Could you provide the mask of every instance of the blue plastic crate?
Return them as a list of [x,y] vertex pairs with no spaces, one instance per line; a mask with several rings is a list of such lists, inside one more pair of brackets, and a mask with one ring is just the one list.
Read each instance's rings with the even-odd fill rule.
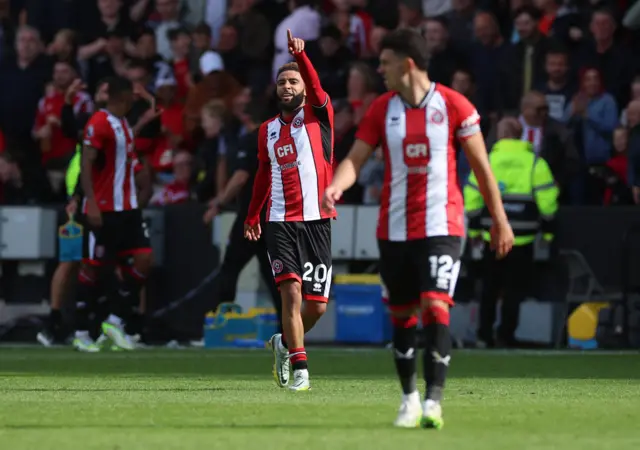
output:
[[278,332],[278,328],[279,324],[277,314],[263,314],[256,316],[257,332],[257,340],[268,341],[276,333]]
[[336,308],[336,338],[337,342],[354,343],[373,343],[377,344],[386,342],[391,339],[392,328],[386,307],[382,301],[382,290],[380,284],[336,284],[333,289]]
[[257,330],[255,314],[251,313],[243,313],[242,308],[234,304],[222,303],[214,315],[209,315],[205,318],[204,331],[204,343],[206,348],[235,347],[238,339],[246,339],[253,340],[257,338]]

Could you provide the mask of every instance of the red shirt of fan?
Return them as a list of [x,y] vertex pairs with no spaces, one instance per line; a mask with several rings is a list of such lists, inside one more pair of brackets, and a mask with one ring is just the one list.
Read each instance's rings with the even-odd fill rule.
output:
[[179,100],[183,100],[186,98],[189,88],[188,80],[190,73],[189,67],[189,63],[187,59],[182,60],[173,62],[174,77],[175,77],[177,85],[176,88],[176,95]]

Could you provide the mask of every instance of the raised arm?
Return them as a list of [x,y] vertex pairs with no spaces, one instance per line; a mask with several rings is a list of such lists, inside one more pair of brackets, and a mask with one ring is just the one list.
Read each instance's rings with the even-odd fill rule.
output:
[[300,74],[305,84],[308,103],[315,107],[323,107],[327,105],[329,98],[328,94],[322,88],[319,77],[316,71],[304,50],[305,46],[304,40],[298,38],[294,38],[290,30],[287,30],[289,51],[293,56],[299,67]]

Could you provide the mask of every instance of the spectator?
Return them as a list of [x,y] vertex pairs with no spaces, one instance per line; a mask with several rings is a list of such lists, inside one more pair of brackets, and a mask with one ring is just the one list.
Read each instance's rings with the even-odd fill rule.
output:
[[503,87],[498,85],[501,65],[509,49],[500,33],[496,19],[491,13],[481,12],[474,17],[474,30],[475,42],[471,45],[470,58],[470,67],[476,82],[476,106],[481,116],[486,117],[493,115],[496,119],[500,102],[498,98],[501,93]]
[[506,91],[503,95],[503,108],[507,110],[515,108],[521,98],[536,86],[544,83],[546,75],[544,62],[549,45],[549,41],[539,30],[540,13],[533,7],[523,6],[514,13],[514,26],[519,38],[518,42],[511,47],[509,54],[503,61],[500,77],[500,86],[504,86]]
[[7,141],[13,148],[27,151],[36,149],[31,138],[31,133],[39,100],[43,95],[46,82],[50,80],[52,72],[51,60],[42,53],[42,44],[38,31],[28,26],[24,26],[18,29],[16,37],[16,55],[15,59],[5,61],[0,68],[0,125]]
[[81,45],[78,52],[79,59],[83,61],[87,61],[93,58],[106,53],[108,44],[107,40],[109,33],[119,36],[132,37],[134,26],[128,15],[123,13],[121,0],[97,0],[98,11],[99,13],[95,19],[92,14],[83,15],[80,19],[81,20],[80,33],[81,37],[80,41]]
[[377,89],[377,80],[376,73],[366,63],[360,62],[356,62],[352,64],[349,74],[347,85],[347,92],[348,100],[354,112],[354,120],[357,125],[368,109],[373,100],[378,96]]
[[211,100],[216,99],[223,99],[227,107],[229,108],[234,97],[241,89],[240,84],[228,73],[224,71],[224,65],[221,57],[217,52],[209,51],[202,55],[200,59],[200,70],[203,78],[194,86],[189,91],[185,105],[185,131],[191,135],[193,133],[200,122],[200,114],[203,106]]
[[341,32],[347,47],[359,58],[371,55],[370,38],[373,22],[371,17],[362,7],[358,7],[354,5],[352,0],[332,0],[336,8],[333,14],[333,21]]
[[635,100],[630,102],[627,108],[628,130],[629,130],[628,141],[629,180],[629,183],[632,188],[634,201],[635,204],[640,204],[640,100]]
[[157,52],[155,32],[149,28],[144,28],[141,32],[135,44],[133,53],[138,60],[136,64],[141,62],[147,66],[147,70],[151,76],[149,84],[145,86],[150,92],[154,92],[156,80],[164,80],[173,77],[173,69]]
[[476,14],[476,4],[475,0],[452,0],[452,5],[453,9],[448,13],[445,16],[449,24],[449,31],[456,45],[461,46],[466,46],[473,40],[474,32],[474,18]]
[[425,26],[425,39],[431,55],[428,68],[429,76],[431,80],[450,86],[451,81],[453,74],[457,68],[466,66],[468,59],[461,50],[454,47],[450,41],[450,35],[448,29],[448,24],[444,18],[434,18],[427,20]]
[[381,27],[374,27],[371,32],[370,37],[370,42],[371,56],[361,59],[366,62],[373,68],[377,70],[379,63],[379,56],[381,48],[381,43],[385,36],[388,34],[389,30],[385,28]]
[[621,127],[614,129],[613,138],[613,155],[606,164],[607,174],[605,181],[606,187],[604,194],[604,205],[627,205],[633,203],[631,192],[629,185],[629,175],[630,167],[628,163],[628,129]]
[[221,29],[219,42],[216,50],[223,59],[225,70],[229,72],[234,78],[241,82],[246,83],[249,63],[243,54],[239,45],[237,29],[230,25],[226,25]]
[[201,172],[198,176],[199,181],[198,190],[197,188],[199,201],[207,201],[221,193],[226,183],[227,176],[226,151],[227,147],[222,132],[224,120],[225,108],[224,102],[214,100],[206,104],[203,108],[201,116],[201,126],[204,132],[204,138],[199,147],[197,153],[197,157],[201,168]]
[[186,151],[177,151],[173,157],[171,166],[173,171],[173,180],[163,186],[155,192],[150,201],[151,205],[157,206],[182,203],[189,201],[191,198],[191,184],[193,168],[193,159],[191,154]]
[[603,77],[604,89],[612,94],[617,100],[619,104],[626,104],[628,100],[628,87],[637,68],[637,59],[623,46],[615,42],[614,37],[617,27],[616,19],[611,11],[604,9],[598,9],[591,15],[590,30],[593,36],[593,40],[586,40],[578,57],[578,67],[593,67],[601,72]]
[[[633,81],[631,85],[630,92],[631,101],[640,100],[640,76],[636,76]],[[621,112],[620,119],[620,124],[625,127],[628,125],[627,110],[626,108]]]
[[[76,67],[69,60],[55,63],[53,74],[53,92],[40,100],[34,126],[34,136],[39,142],[42,155],[42,162],[48,173],[50,181],[56,192],[61,192],[64,177],[69,161],[75,150],[77,137],[69,138],[64,135],[61,125],[61,119],[62,109],[65,103],[66,92],[78,75]],[[70,99],[75,115],[92,113],[93,109],[91,98],[86,92],[79,92]]]
[[[135,135],[135,145],[136,151],[140,154],[152,154],[155,152],[161,131],[161,125],[159,120],[147,120],[146,116],[149,114],[149,104],[147,100],[143,98],[136,98],[132,107],[127,117],[130,125],[134,127]],[[149,65],[143,60],[131,60],[128,66],[126,77],[136,86],[152,86],[152,91],[155,92],[156,85],[173,81],[173,77],[154,79]]]
[[558,0],[534,0],[534,5],[537,9],[541,11],[541,17],[538,26],[539,32],[546,36],[549,36],[553,34],[553,27],[559,7],[559,3]]
[[354,58],[350,50],[343,44],[340,30],[332,24],[323,28],[319,40],[308,44],[307,53],[313,62],[325,91],[334,99],[344,98],[348,95],[346,89],[349,64]]
[[106,32],[104,39],[105,43],[103,52],[91,58],[87,65],[88,71],[86,78],[88,87],[92,92],[97,87],[97,83],[102,79],[115,76],[125,76],[128,65],[130,59],[125,52],[125,45],[127,37],[124,31],[117,29]]
[[563,49],[557,48],[553,48],[548,51],[545,60],[545,70],[548,77],[546,83],[537,86],[537,90],[545,94],[546,99],[549,110],[549,116],[556,120],[565,121],[565,111],[574,96],[576,92],[576,86],[572,83],[569,72],[569,64],[568,55]]
[[68,29],[62,29],[56,33],[54,38],[50,45],[47,48],[47,54],[58,60],[64,60],[72,62],[75,64],[77,56],[77,41],[75,31]]
[[[188,91],[194,84],[190,71],[190,63],[189,59],[191,48],[191,36],[188,30],[183,27],[180,27],[169,30],[168,35],[171,47],[171,61],[175,81],[177,100],[183,102],[186,98]],[[160,82],[164,86],[170,85],[170,81]]]
[[172,56],[171,46],[169,38],[169,31],[186,26],[180,21],[180,4],[179,0],[155,0],[157,16],[148,24],[155,30],[157,50],[160,55],[166,60],[170,60]]
[[246,69],[253,72],[257,71],[262,73],[260,75],[268,81],[269,77],[268,72],[270,60],[268,58],[270,51],[272,32],[270,25],[266,18],[253,7],[254,0],[229,0],[228,20],[227,25],[231,26],[236,30],[239,50],[242,55],[247,59],[247,65]]
[[588,166],[605,163],[612,155],[612,134],[618,121],[618,110],[614,97],[605,92],[601,76],[598,70],[593,68],[588,68],[582,71],[580,78],[580,91],[575,95],[565,111],[565,121],[576,130],[579,143],[578,147],[582,149],[583,162]]
[[425,18],[423,14],[423,7],[420,0],[400,0],[398,3],[398,8],[399,22],[398,27],[405,28],[410,28],[422,33]]
[[200,22],[193,30],[192,35],[192,41],[197,54],[199,58],[205,51],[211,50],[212,46],[212,29],[208,24],[204,22]]
[[580,170],[580,162],[572,134],[562,123],[553,119],[548,116],[548,109],[545,96],[541,93],[533,91],[523,97],[521,104],[521,113],[519,119],[523,129],[521,139],[531,143],[536,154],[542,157],[547,161],[556,181],[561,188],[561,200],[565,203],[579,203],[581,199],[580,194],[569,190],[571,183]]
[[320,35],[321,21],[320,14],[312,7],[314,0],[289,0],[290,10],[290,15],[285,18],[276,28],[274,38],[275,55],[273,60],[272,69],[272,81],[275,81],[278,69],[284,64],[291,60],[288,50],[288,45],[287,30],[290,29],[293,35],[305,41],[313,41],[318,39]]

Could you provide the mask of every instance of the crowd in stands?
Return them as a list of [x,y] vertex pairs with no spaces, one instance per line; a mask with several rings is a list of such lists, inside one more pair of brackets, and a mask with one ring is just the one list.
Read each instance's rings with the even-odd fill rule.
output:
[[[308,53],[335,108],[335,162],[344,158],[354,140],[355,128],[373,99],[386,89],[376,70],[380,42],[388,31],[403,26],[421,31],[431,55],[429,74],[432,80],[449,86],[471,99],[479,111],[489,150],[494,142],[497,121],[508,114],[518,118],[523,128],[522,140],[530,141],[536,153],[547,160],[560,187],[562,203],[576,205],[631,204],[640,202],[640,32],[640,2],[627,0],[93,0],[0,0],[0,204],[36,204],[65,201],[64,172],[76,149],[77,137],[65,132],[60,122],[63,104],[71,104],[76,114],[94,111],[104,78],[118,74],[142,85],[155,96],[162,115],[146,124],[147,102],[134,106],[129,118],[131,126],[141,123],[135,146],[154,177],[153,204],[159,205],[193,200],[208,201],[222,189],[235,164],[236,145],[245,131],[247,105],[262,101],[276,114],[274,75],[280,65],[288,61],[286,29],[306,41]],[[380,151],[375,153],[362,171],[358,185],[345,195],[344,202],[376,204],[383,178]],[[463,183],[470,171],[462,153],[459,157],[460,179]]]

